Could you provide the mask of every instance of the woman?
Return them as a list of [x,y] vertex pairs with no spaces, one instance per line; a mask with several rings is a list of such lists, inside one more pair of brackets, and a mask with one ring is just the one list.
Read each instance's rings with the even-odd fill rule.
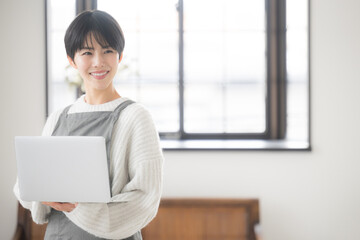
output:
[[140,230],[152,220],[157,212],[161,194],[163,157],[159,143],[159,138],[152,119],[147,110],[141,105],[121,96],[114,87],[113,80],[123,55],[124,39],[122,31],[116,20],[106,13],[101,11],[87,11],[78,15],[70,25],[65,34],[65,45],[69,63],[78,70],[84,82],[86,94],[82,96],[73,104],[50,115],[43,130],[43,136],[85,135],[83,136],[105,136],[111,184],[112,198],[111,203],[79,203],[25,202],[19,199],[19,192],[17,182],[14,188],[15,193],[21,204],[26,208],[30,209],[34,221],[40,224],[48,222],[45,239],[142,239]]

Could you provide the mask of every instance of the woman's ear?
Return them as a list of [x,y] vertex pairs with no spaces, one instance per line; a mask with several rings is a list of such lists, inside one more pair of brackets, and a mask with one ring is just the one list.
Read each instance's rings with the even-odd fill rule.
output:
[[119,63],[120,63],[123,57],[123,52],[122,52],[119,58]]
[[70,64],[73,68],[77,69],[77,67],[73,59],[69,56],[67,56],[67,58]]

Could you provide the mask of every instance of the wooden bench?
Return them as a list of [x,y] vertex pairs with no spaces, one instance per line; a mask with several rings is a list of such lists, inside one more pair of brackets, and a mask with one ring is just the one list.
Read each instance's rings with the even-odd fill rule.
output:
[[[154,220],[142,230],[143,240],[256,240],[257,238],[254,230],[256,225],[259,224],[259,203],[257,199],[182,199],[176,198],[172,199],[166,198],[161,201],[158,213]],[[46,225],[37,225],[31,221],[30,211],[23,209],[19,204],[18,225],[13,240],[37,240],[43,239],[46,227]]]
[[148,226],[144,228],[142,232],[144,240],[235,240],[256,240],[256,235],[254,230],[256,224],[259,224],[259,202],[255,199],[163,199],[156,217]]

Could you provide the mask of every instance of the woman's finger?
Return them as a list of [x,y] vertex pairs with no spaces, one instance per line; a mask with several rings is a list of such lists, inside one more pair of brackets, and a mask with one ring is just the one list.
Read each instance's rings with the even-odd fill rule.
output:
[[58,211],[63,211],[70,212],[77,206],[77,202],[76,204],[68,203],[52,202],[42,202],[42,204],[49,206],[53,208]]

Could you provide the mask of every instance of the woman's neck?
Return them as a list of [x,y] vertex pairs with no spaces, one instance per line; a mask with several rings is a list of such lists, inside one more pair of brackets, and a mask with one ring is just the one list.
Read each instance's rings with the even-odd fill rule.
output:
[[85,98],[85,102],[92,105],[96,105],[106,103],[114,100],[121,97],[117,91],[116,92],[115,88],[111,88],[111,89],[104,91],[86,91]]

